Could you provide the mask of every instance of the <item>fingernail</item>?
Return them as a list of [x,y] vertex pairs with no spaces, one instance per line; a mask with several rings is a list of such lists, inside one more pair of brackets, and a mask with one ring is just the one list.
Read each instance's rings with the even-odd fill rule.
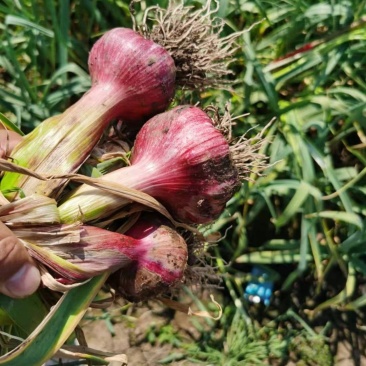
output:
[[40,273],[38,269],[34,265],[27,263],[7,281],[4,285],[10,294],[14,297],[24,297],[30,295],[36,291],[40,284]]

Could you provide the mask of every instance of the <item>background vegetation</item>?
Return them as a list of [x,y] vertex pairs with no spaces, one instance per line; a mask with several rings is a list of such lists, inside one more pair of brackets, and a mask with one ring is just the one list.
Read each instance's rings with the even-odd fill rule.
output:
[[[366,119],[366,0],[321,1],[307,0],[235,0],[221,1],[217,15],[225,19],[227,25],[223,32],[227,34],[258,24],[241,38],[232,76],[233,86],[231,90],[212,90],[198,93],[202,104],[214,103],[223,108],[227,100],[231,101],[233,115],[250,114],[236,122],[235,134],[254,135],[275,118],[265,134],[269,142],[263,149],[273,164],[263,177],[253,177],[230,202],[225,213],[210,230],[220,230],[224,237],[212,249],[214,264],[223,275],[221,297],[224,313],[219,322],[208,322],[209,328],[197,325],[201,335],[194,341],[182,340],[173,328],[150,329],[146,336],[146,343],[170,343],[176,352],[161,362],[168,363],[181,359],[215,365],[259,365],[269,363],[285,365],[293,361],[300,365],[329,365],[334,364],[338,345],[345,341],[349,342],[354,365],[361,364],[365,346],[366,264],[365,205]],[[1,0],[0,5],[0,110],[25,133],[49,116],[59,113],[86,91],[90,84],[87,68],[87,58],[90,47],[104,31],[117,26],[131,27],[128,2],[113,0]],[[249,282],[273,282],[273,294],[268,304],[254,304],[243,296]],[[143,1],[136,7],[142,10],[152,4],[167,5],[167,1]],[[266,275],[253,276],[252,269],[258,266]],[[185,1],[195,6],[202,6],[202,1]],[[193,298],[201,297],[197,291]]]

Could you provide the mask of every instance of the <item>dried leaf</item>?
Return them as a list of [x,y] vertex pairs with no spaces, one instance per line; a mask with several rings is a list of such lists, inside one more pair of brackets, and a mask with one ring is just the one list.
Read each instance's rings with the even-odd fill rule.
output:
[[54,225],[42,226],[36,225],[38,226],[29,225],[15,226],[11,228],[13,232],[18,238],[23,240],[32,242],[34,244],[46,246],[50,247],[65,244],[77,243],[80,242],[80,230],[81,226],[80,224],[70,225],[65,225],[58,224]]
[[170,299],[164,298],[160,298],[159,300],[165,305],[174,310],[185,313],[185,314],[190,315],[201,317],[208,318],[215,320],[219,320],[221,318],[223,310],[222,309],[221,305],[215,300],[213,295],[210,295],[211,300],[217,307],[219,312],[220,313],[216,316],[211,315],[208,311],[193,311],[190,307],[189,305],[178,302]]
[[114,354],[110,352],[101,351],[91,348],[83,346],[65,346],[59,350],[55,356],[57,357],[77,360],[84,359],[88,360],[99,361],[120,362],[122,366],[127,364],[128,360],[126,354]]
[[56,280],[48,271],[46,267],[39,263],[38,266],[40,270],[41,276],[42,281],[43,285],[50,289],[50,290],[58,292],[66,292],[74,288],[81,286],[90,281],[91,278],[88,279],[82,282],[73,283],[71,284],[64,284]]
[[83,281],[88,278],[92,277],[90,271],[82,270],[84,269],[60,257],[49,250],[26,241],[22,240],[23,244],[25,245],[29,252],[31,256],[37,260],[37,261],[46,265],[57,273],[61,274],[65,279],[68,279],[73,282],[76,281]]
[[13,202],[5,204],[0,207],[0,220],[10,226],[16,224],[49,224],[60,223],[60,219],[56,201],[53,199],[39,195],[31,195],[31,196],[23,198]]
[[147,194],[137,190],[129,188],[119,184],[96,178],[89,177],[78,174],[50,175],[41,175],[34,172],[29,169],[24,168],[3,159],[0,159],[0,170],[16,172],[34,177],[41,180],[68,179],[75,182],[88,184],[89,185],[114,194],[117,196],[125,198],[129,201],[133,201],[153,209],[169,219],[176,227],[182,227],[195,233],[200,234],[198,230],[191,226],[175,221],[165,207],[154,198]]

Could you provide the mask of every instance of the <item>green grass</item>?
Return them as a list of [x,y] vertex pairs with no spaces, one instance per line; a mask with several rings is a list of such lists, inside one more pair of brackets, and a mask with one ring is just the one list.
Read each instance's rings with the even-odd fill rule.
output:
[[[241,39],[236,61],[233,65],[233,90],[211,90],[200,94],[203,106],[213,102],[222,108],[229,99],[235,116],[250,112],[250,116],[239,119],[234,134],[239,135],[249,130],[248,136],[255,135],[271,120],[276,118],[266,133],[268,143],[263,149],[272,165],[264,175],[246,183],[230,202],[226,211],[212,229],[227,233],[214,249],[217,265],[224,276],[224,307],[230,309],[219,325],[224,331],[224,339],[217,343],[186,348],[186,356],[204,362],[206,355],[214,365],[232,358],[232,365],[239,364],[254,341],[247,327],[248,322],[253,322],[266,333],[265,321],[281,322],[290,309],[310,327],[326,327],[326,335],[341,334],[335,341],[358,338],[366,340],[361,326],[364,322],[366,259],[365,217],[366,213],[365,167],[366,157],[366,84],[365,80],[366,48],[366,1],[302,0],[273,1],[251,0],[220,1],[219,15],[226,20],[225,35],[258,24]],[[51,0],[23,1],[3,0],[0,4],[0,111],[26,133],[46,118],[61,112],[87,90],[90,84],[87,72],[88,49],[102,32],[116,26],[131,26],[127,5],[124,1],[70,0],[56,2]],[[247,303],[243,294],[253,264],[261,264],[270,269],[275,277],[275,294],[268,308]],[[283,347],[278,339],[280,330],[276,325],[265,335],[266,347],[274,347],[273,354],[282,357],[278,352],[282,352],[289,357],[291,340]],[[298,323],[290,327],[293,337],[311,338]],[[235,349],[239,331],[247,335],[248,347]],[[166,6],[167,1],[151,2],[141,1],[141,9],[152,3]],[[232,342],[232,351],[221,354],[225,342]],[[261,346],[250,355],[262,355]],[[339,331],[347,326],[352,336]],[[186,2],[199,6],[202,1]],[[303,365],[313,364],[303,358]]]

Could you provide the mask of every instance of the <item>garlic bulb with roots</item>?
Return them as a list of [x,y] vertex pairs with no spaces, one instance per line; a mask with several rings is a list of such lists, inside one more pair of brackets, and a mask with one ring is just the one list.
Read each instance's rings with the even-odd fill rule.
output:
[[92,81],[92,88],[99,88],[102,96],[97,96],[96,102],[106,93],[112,99],[109,107],[112,118],[117,118],[139,124],[156,114],[166,110],[174,94],[175,88],[175,68],[174,61],[166,50],[154,42],[142,37],[131,29],[123,28],[115,28],[105,33],[95,44],[90,51],[88,62],[89,70]]
[[[150,117],[165,110],[173,97],[175,89],[175,67],[173,59],[165,49],[152,41],[146,39],[131,29],[123,28],[115,28],[105,33],[95,44],[92,48],[89,56],[89,68],[92,80],[92,85],[89,91],[79,100],[60,115],[49,118],[42,123],[23,139],[15,148],[12,154],[12,159],[19,165],[39,173],[58,174],[65,174],[75,172],[88,157],[91,151],[99,140],[105,129],[113,119],[119,118],[139,125]],[[41,182],[37,179],[17,173],[7,172],[1,182],[1,189],[19,188],[27,195],[34,193],[55,197],[62,189],[64,185],[58,180],[47,181]],[[19,193],[8,193],[8,198],[12,199],[18,197]]]
[[[133,301],[141,301],[177,285],[182,279],[187,265],[188,253],[187,244],[180,234],[171,226],[168,220],[154,213],[144,213],[129,231],[123,234],[91,226],[83,225],[78,228],[79,236],[67,243],[47,242],[47,234],[52,236],[52,227],[48,227],[44,233],[27,232],[28,238],[23,232],[21,236],[25,242],[30,241],[26,246],[33,257],[56,274],[61,282],[72,283],[80,282],[105,272],[114,272],[118,270],[112,281],[117,291],[127,299]],[[53,234],[61,237],[64,231],[67,236],[67,227],[55,226]],[[29,244],[36,239],[38,244]]]
[[[115,28],[105,33],[95,44],[91,50],[88,63],[92,81],[91,89],[77,102],[60,115],[51,117],[43,122],[17,146],[12,156],[17,164],[42,174],[62,175],[76,172],[87,158],[108,124],[114,119],[122,119],[130,135],[134,135],[147,119],[167,108],[174,95],[175,88],[198,90],[220,86],[229,82],[224,77],[231,73],[229,66],[235,59],[234,55],[238,47],[236,43],[244,31],[234,33],[225,37],[220,36],[226,22],[216,16],[219,9],[219,2],[215,1],[216,7],[211,10],[211,1],[208,0],[202,8],[194,11],[192,7],[171,2],[166,10],[155,6],[146,9],[141,26],[135,26],[136,31],[124,28]],[[66,179],[42,181],[14,172],[7,172],[1,183],[1,189],[12,192],[6,194],[8,199],[12,200],[20,197],[20,191],[28,195],[35,193],[57,198],[65,187]],[[153,25],[151,29],[147,24],[152,20]]]
[[[131,159],[131,165],[114,171],[101,177],[101,182],[106,181],[117,183],[149,194],[165,206],[174,218],[181,222],[198,224],[211,222],[221,214],[229,200],[241,185],[241,179],[246,179],[253,165],[260,165],[264,157],[256,152],[260,144],[251,145],[247,139],[231,147],[219,129],[215,127],[211,118],[201,108],[190,106],[180,106],[152,118],[143,126],[136,138]],[[114,194],[84,184],[71,193],[59,207],[61,220],[65,223],[72,223],[78,220],[86,222],[105,218],[131,201],[122,199]]]
[[157,215],[145,213],[139,221],[130,229],[124,234],[138,241],[144,241],[148,240],[156,242],[155,247],[151,246],[149,250],[149,261],[136,256],[134,261],[115,272],[110,276],[109,283],[116,291],[120,295],[124,298],[132,302],[139,302],[154,298],[168,291],[173,287],[178,287],[183,282],[188,258],[188,250],[187,245],[183,238],[171,227],[167,220]]

